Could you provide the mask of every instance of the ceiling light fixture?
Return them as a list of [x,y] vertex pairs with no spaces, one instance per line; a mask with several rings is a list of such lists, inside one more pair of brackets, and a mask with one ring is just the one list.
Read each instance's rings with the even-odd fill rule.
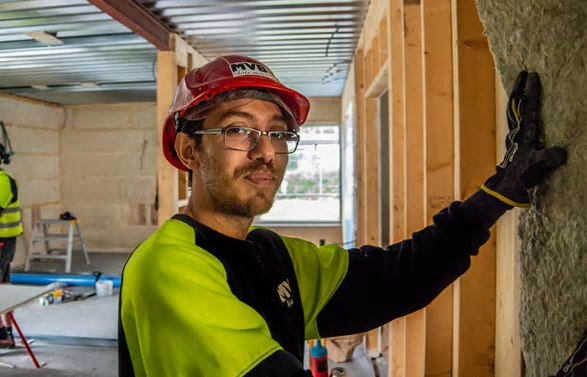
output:
[[33,39],[45,44],[50,45],[60,45],[64,43],[61,39],[57,38],[55,33],[50,33],[42,31],[37,31],[33,32],[29,32],[23,33]]

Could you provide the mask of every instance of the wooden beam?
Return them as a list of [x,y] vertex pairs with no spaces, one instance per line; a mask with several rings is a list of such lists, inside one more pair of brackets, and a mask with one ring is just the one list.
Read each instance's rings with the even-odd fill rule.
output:
[[[406,238],[406,194],[405,177],[406,171],[405,148],[405,137],[403,75],[404,68],[403,53],[402,21],[403,17],[402,10],[402,0],[389,0],[388,14],[389,20],[389,36],[388,40],[389,60],[389,72],[388,76],[390,92],[389,99],[391,127],[390,155],[392,160],[390,165],[392,170],[390,183],[391,189],[391,226],[390,235],[393,242],[398,242]],[[389,330],[390,344],[388,356],[389,367],[388,372],[388,377],[406,377],[406,318],[399,318],[392,322]]]
[[[366,227],[365,231],[366,243],[372,245],[380,245],[381,241],[380,236],[380,217],[379,213],[380,209],[379,174],[380,168],[378,135],[379,137],[379,99],[364,97],[366,121],[365,146],[366,179],[365,186],[367,202],[366,203]],[[366,352],[368,356],[373,358],[378,357],[380,353],[379,344],[379,329],[375,328],[367,333],[366,346]],[[375,55],[371,55],[372,59]]]
[[389,73],[391,133],[391,144],[392,190],[392,221],[391,238],[393,242],[399,242],[406,238],[407,234],[406,227],[406,183],[405,179],[406,171],[406,164],[405,151],[406,147],[405,132],[405,102],[403,86],[403,77],[404,67],[403,54],[402,21],[403,17],[401,4],[403,0],[390,0],[390,35],[389,42],[390,46]]
[[[495,377],[520,377],[522,373],[520,327],[519,315],[520,309],[520,297],[519,240],[517,233],[520,209],[514,209],[506,213],[498,222],[496,228],[496,334]],[[503,114],[496,119],[497,164],[505,152],[505,144],[501,141],[505,140],[508,129],[505,114],[508,97],[496,74],[496,114]]]
[[356,110],[356,120],[355,135],[356,145],[355,150],[356,172],[357,224],[357,237],[356,241],[357,245],[362,245],[366,243],[366,238],[365,234],[366,226],[366,204],[367,200],[366,193],[366,148],[365,103],[364,99],[365,83],[365,66],[364,62],[365,58],[363,49],[360,47],[355,55],[355,76]]
[[367,206],[367,226],[366,233],[367,237],[366,242],[371,245],[379,245],[381,242],[380,237],[379,224],[380,218],[379,213],[380,209],[379,188],[379,173],[380,169],[379,152],[379,145],[378,141],[380,116],[378,98],[366,98],[366,136],[365,140],[366,152],[366,194],[368,199]]
[[407,354],[406,345],[406,317],[395,319],[390,325],[390,345],[388,359],[389,360],[388,377],[403,377],[407,375],[406,366],[406,352]]
[[365,89],[369,87],[375,75],[374,69],[375,71],[373,60],[374,62],[373,55],[374,53],[372,48],[369,48],[364,58],[365,62],[364,63],[364,76],[365,74],[364,83],[364,87]]
[[389,57],[389,37],[388,16],[387,12],[380,22],[379,29],[379,52],[381,65],[380,69],[387,64]]
[[[164,51],[157,54],[157,113],[158,123],[157,132],[159,139],[163,132],[163,124],[173,100],[176,87],[179,80],[178,75],[178,71],[174,51]],[[178,170],[168,163],[162,152],[162,148],[158,148],[158,167],[157,171],[158,189],[158,224],[160,225],[178,211]],[[158,140],[160,145],[162,139]]]
[[[406,221],[406,229],[409,234],[425,227],[425,153],[423,119],[423,105],[422,34],[421,5],[419,1],[403,1],[403,30],[404,86],[405,125],[406,145]],[[406,377],[423,377],[425,372],[426,311],[424,309],[406,316],[406,333],[407,345],[406,360],[407,370]]]
[[[424,116],[426,167],[426,223],[432,223],[432,218],[437,212],[451,203],[454,198],[454,149],[452,68],[452,33],[450,0],[435,0],[422,2],[424,94]],[[426,308],[426,375],[438,377],[450,377],[452,372],[453,300],[453,287],[450,286]]]
[[[373,55],[372,53],[372,57],[373,61],[372,79],[374,78],[377,73],[380,69],[383,62],[381,60],[381,55],[379,41],[379,35],[377,34],[373,39],[371,42]],[[369,84],[371,83],[370,81]]]
[[[456,152],[457,163],[455,167],[457,179],[455,187],[455,198],[464,198],[475,192],[486,177],[493,173],[495,166],[495,74],[493,61],[474,0],[452,1],[453,27],[453,57],[455,85],[455,121],[457,133]],[[472,267],[455,285],[455,336],[453,346],[453,377],[494,377],[495,363],[495,240],[493,235],[477,256],[472,258]]]
[[87,0],[92,4],[117,21],[161,50],[171,50],[172,48],[169,43],[169,36],[171,33],[171,29],[154,15],[144,6],[140,2],[131,0]]

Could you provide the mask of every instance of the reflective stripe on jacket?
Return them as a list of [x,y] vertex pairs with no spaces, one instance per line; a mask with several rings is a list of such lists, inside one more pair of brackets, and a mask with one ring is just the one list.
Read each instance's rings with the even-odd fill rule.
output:
[[0,238],[6,238],[15,237],[23,233],[23,228],[21,218],[20,204],[18,198],[18,193],[16,181],[7,174],[4,170],[0,170],[0,205],[1,209],[0,216]]

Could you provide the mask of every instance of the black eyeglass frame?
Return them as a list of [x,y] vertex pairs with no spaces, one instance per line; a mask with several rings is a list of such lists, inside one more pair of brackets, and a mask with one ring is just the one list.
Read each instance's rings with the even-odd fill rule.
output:
[[[293,131],[271,130],[273,131],[261,131],[253,128],[240,126],[226,126],[228,127],[221,128],[198,130],[189,132],[190,134],[203,135],[215,135],[222,134],[223,138],[224,146],[229,149],[234,150],[246,152],[253,150],[257,144],[261,136],[266,135],[269,139],[270,143],[272,139],[271,134],[274,133],[282,133],[291,135],[295,135],[296,139],[296,144],[292,151],[282,152],[275,151],[276,154],[291,154],[295,152],[299,144],[300,138],[299,134]],[[231,129],[238,129],[245,130],[249,132],[253,132],[258,133],[258,137],[251,144],[250,149],[241,149],[227,146],[226,141],[226,132]]]

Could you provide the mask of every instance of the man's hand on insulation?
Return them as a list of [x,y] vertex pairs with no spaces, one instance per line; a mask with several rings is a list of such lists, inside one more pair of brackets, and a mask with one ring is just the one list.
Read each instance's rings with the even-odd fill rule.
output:
[[496,168],[496,173],[492,176],[482,185],[482,189],[489,194],[510,205],[520,207],[530,207],[529,189],[544,181],[555,169],[566,163],[567,154],[565,149],[557,146],[545,148],[541,141],[540,100],[541,90],[538,73],[522,71],[517,78],[508,102],[506,112],[509,132],[506,138],[506,152],[503,160]]

